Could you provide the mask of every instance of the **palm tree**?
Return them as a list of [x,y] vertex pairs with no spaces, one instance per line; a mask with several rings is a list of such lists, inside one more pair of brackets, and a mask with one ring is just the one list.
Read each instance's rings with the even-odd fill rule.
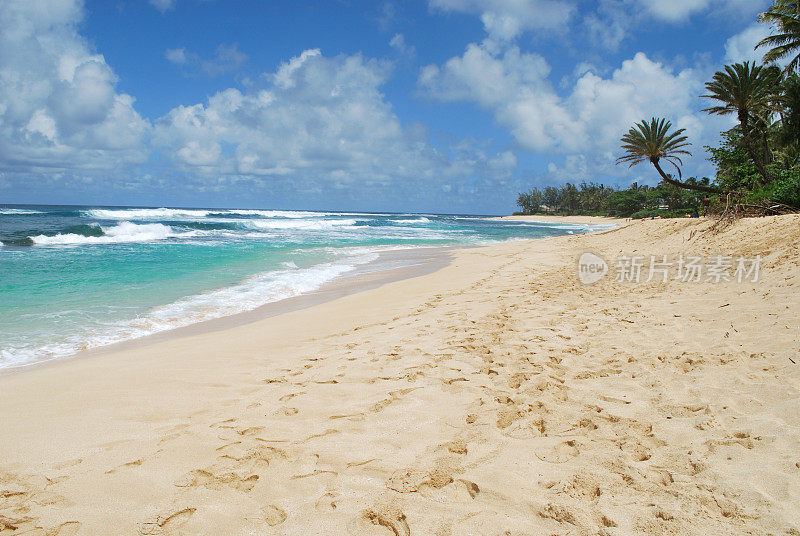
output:
[[752,128],[753,124],[768,125],[773,112],[781,111],[779,89],[781,73],[777,67],[760,66],[750,62],[725,65],[724,71],[716,71],[711,82],[705,86],[709,94],[701,96],[719,101],[721,105],[714,106],[701,110],[712,114],[725,115],[736,113],[742,129],[742,141],[764,182],[769,182],[771,178],[766,167],[766,161],[769,157],[769,150],[760,155],[752,138]]
[[679,177],[681,176],[679,164],[682,165],[682,161],[679,155],[692,155],[686,148],[690,145],[684,135],[685,129],[679,129],[674,132],[670,132],[671,122],[664,119],[652,118],[650,122],[644,121],[636,124],[621,138],[622,148],[627,154],[617,159],[616,163],[630,162],[629,168],[644,161],[651,162],[665,182],[685,189],[701,191],[708,193],[725,193],[715,188],[698,184],[688,184],[674,179],[663,171],[660,165],[660,160],[665,160],[676,168]]
[[786,67],[784,71],[797,70],[800,66],[800,3],[796,0],[776,0],[769,10],[759,16],[759,21],[773,25],[778,30],[777,34],[766,37],[756,45],[756,49],[763,46],[773,46],[764,56],[764,63],[770,63],[783,58],[794,56]]
[[784,108],[780,113],[780,119],[778,122],[778,133],[777,140],[784,150],[789,150],[796,153],[800,148],[800,140],[798,134],[800,131],[800,75],[791,72],[782,82],[782,103]]

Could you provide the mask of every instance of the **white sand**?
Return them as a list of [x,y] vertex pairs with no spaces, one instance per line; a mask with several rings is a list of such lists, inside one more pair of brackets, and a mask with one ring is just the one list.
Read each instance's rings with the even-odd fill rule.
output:
[[597,225],[623,225],[627,222],[625,218],[620,218],[600,216],[570,216],[558,215],[541,214],[537,215],[520,215],[499,217],[498,219],[513,221],[528,221],[535,222],[558,223]]
[[[158,342],[105,355],[72,360],[0,378],[0,534],[104,534],[469,535],[800,534],[800,216],[741,221],[719,235],[707,231],[710,221],[686,219],[637,222],[612,231],[464,250],[445,269],[250,324]],[[575,277],[576,256],[589,248],[611,259],[622,253],[764,256],[758,283],[618,283],[610,277],[593,286],[580,286]]]

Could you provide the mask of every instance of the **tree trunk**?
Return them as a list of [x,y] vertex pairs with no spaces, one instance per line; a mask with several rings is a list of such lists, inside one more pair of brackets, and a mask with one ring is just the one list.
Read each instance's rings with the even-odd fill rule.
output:
[[727,192],[713,187],[696,184],[688,184],[675,180],[664,172],[660,166],[657,158],[650,160],[665,182],[684,189],[699,191],[714,194],[726,194]]
[[765,165],[762,161],[753,145],[750,133],[749,124],[749,113],[746,111],[740,111],[738,115],[742,130],[742,140],[747,151],[754,163],[765,184],[769,183],[771,181],[771,177]]

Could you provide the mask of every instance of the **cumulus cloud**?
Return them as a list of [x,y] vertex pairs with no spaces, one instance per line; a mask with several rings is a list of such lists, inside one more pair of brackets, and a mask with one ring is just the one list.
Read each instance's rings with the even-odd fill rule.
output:
[[658,19],[673,22],[679,22],[685,20],[693,15],[713,8],[718,13],[737,16],[748,17],[766,8],[770,0],[672,0],[668,1],[660,0],[640,0],[649,13]]
[[660,0],[641,0],[646,9],[657,18],[673,22],[684,20],[693,14],[707,9],[712,0],[671,0],[667,2]]
[[763,57],[764,51],[756,51],[755,47],[757,43],[769,35],[769,28],[763,24],[753,24],[738,34],[728,39],[725,45],[725,62],[730,63],[753,61],[760,62]]
[[230,72],[237,71],[248,59],[248,55],[238,50],[238,44],[232,44],[222,44],[218,46],[213,57],[209,58],[203,58],[199,55],[183,48],[167,49],[164,55],[165,59],[177,66],[181,67],[186,76],[201,76],[215,77]]
[[604,48],[613,51],[617,51],[621,43],[628,35],[629,28],[627,22],[628,15],[622,12],[618,12],[618,14],[610,16],[604,16],[600,14],[588,14],[584,20],[584,25],[588,31],[588,35],[592,42],[600,45]]
[[685,23],[695,16],[705,15],[738,23],[745,20],[750,21],[756,19],[756,14],[767,8],[771,0],[598,0],[596,10],[583,10],[581,23],[591,41],[607,50],[616,51],[624,40],[629,39],[654,22],[675,25]]
[[513,39],[523,32],[530,30],[565,30],[575,11],[575,6],[570,2],[563,0],[430,0],[430,6],[435,9],[447,12],[451,11],[479,15],[489,36],[493,39],[504,41]]
[[705,73],[690,69],[676,70],[641,53],[636,54],[605,77],[588,68],[576,71],[576,79],[566,92],[558,93],[549,81],[550,67],[544,58],[536,54],[522,52],[516,47],[510,47],[500,54],[483,45],[470,44],[462,56],[452,58],[441,66],[431,65],[422,68],[418,83],[430,97],[444,101],[469,101],[491,112],[497,123],[508,130],[521,148],[540,153],[563,155],[570,171],[585,169],[589,161],[596,172],[612,172],[619,138],[634,123],[654,115],[670,118],[677,127],[687,128],[695,144],[701,144],[719,131],[707,128],[710,120],[699,111],[698,95],[702,92]]
[[[762,63],[764,54],[769,50],[769,47],[754,48],[760,41],[773,33],[774,29],[765,24],[755,23],[742,31],[728,39],[725,45],[725,60],[728,64],[748,61],[752,61],[758,63]],[[785,67],[788,63],[788,58],[778,63],[781,67]]]
[[589,70],[579,76],[569,95],[559,96],[548,80],[550,68],[545,59],[537,54],[523,53],[515,46],[500,54],[494,54],[482,45],[470,44],[462,56],[449,59],[442,67],[430,65],[422,69],[418,83],[433,97],[445,101],[467,100],[491,111],[499,124],[509,129],[521,146],[529,150],[569,152],[583,150],[609,150],[614,146],[623,131],[646,115],[654,113],[678,118],[691,113],[691,107],[702,87],[693,71],[685,70],[677,73],[641,53],[626,61],[606,79]]
[[39,167],[82,169],[108,168],[127,163],[142,162],[145,158],[144,141],[149,125],[133,108],[134,98],[116,91],[116,76],[102,55],[92,53],[88,45],[77,33],[76,26],[82,15],[82,4],[76,0],[7,0],[0,4],[0,166],[17,170],[28,170]]
[[361,185],[379,185],[458,179],[470,174],[485,173],[490,177],[504,177],[517,165],[513,154],[486,155],[474,150],[453,152],[438,150],[428,143],[426,130],[420,125],[403,126],[381,94],[379,89],[390,74],[390,64],[357,56],[325,57],[318,49],[311,49],[284,63],[273,73],[264,76],[262,83],[245,92],[232,87],[214,95],[205,102],[173,109],[155,125],[155,141],[179,167],[199,174],[270,178],[312,179],[328,186],[341,187],[357,182]]

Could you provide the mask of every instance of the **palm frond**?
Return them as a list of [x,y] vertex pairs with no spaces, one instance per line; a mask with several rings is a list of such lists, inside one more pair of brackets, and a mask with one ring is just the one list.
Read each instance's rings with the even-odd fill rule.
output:
[[616,163],[630,163],[629,167],[645,161],[657,161],[662,158],[667,160],[677,167],[673,159],[682,165],[682,161],[678,155],[692,155],[685,147],[689,147],[688,137],[684,135],[685,129],[681,129],[671,132],[672,124],[665,119],[653,117],[649,122],[643,121],[637,123],[626,133],[621,137],[623,155],[616,159]]
[[779,87],[781,72],[776,67],[756,65],[749,62],[726,65],[722,71],[717,71],[706,85],[707,93],[701,96],[718,102],[702,110],[711,114],[724,115],[736,113],[740,118],[747,117],[751,112],[777,111],[781,108],[778,101],[780,93]]
[[769,63],[795,55],[783,71],[785,72],[797,70],[800,63],[800,4],[795,0],[776,0],[768,11],[760,14],[759,21],[774,26],[778,32],[763,39],[756,45],[756,49],[767,46],[773,47],[766,52],[763,59]]

